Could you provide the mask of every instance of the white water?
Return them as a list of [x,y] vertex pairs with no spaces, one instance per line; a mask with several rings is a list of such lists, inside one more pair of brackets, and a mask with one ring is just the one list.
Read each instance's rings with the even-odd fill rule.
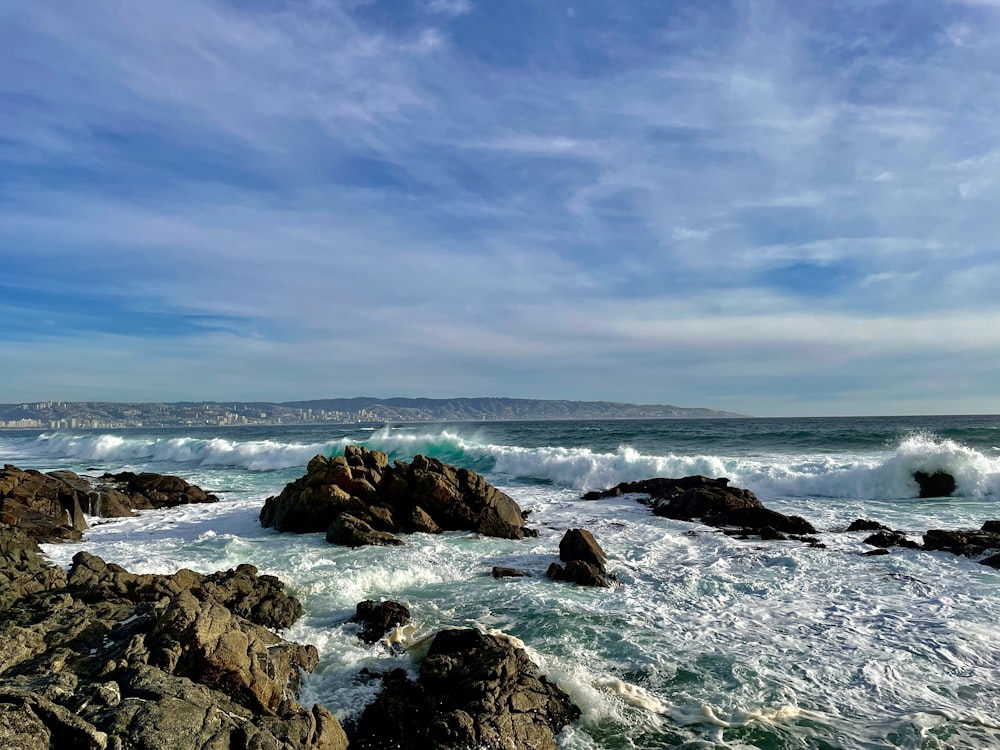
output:
[[[1000,748],[1000,635],[999,573],[951,554],[898,550],[886,557],[864,557],[863,535],[838,532],[857,516],[869,516],[918,535],[929,527],[976,526],[996,513],[998,457],[918,433],[883,451],[725,456],[646,455],[627,447],[617,450],[499,445],[442,431],[411,434],[380,431],[364,440],[402,458],[420,452],[494,462],[489,476],[526,508],[541,537],[522,541],[486,539],[469,534],[412,535],[402,548],[343,549],[326,544],[322,535],[282,535],[259,528],[256,517],[264,498],[300,474],[309,455],[344,444],[340,437],[315,442],[140,438],[79,436],[44,456],[53,467],[100,459],[108,469],[173,462],[173,471],[205,486],[226,488],[223,503],[156,512],[95,525],[82,543],[46,547],[53,559],[66,566],[77,549],[86,549],[134,571],[168,573],[182,567],[208,572],[249,562],[283,579],[305,606],[306,616],[284,635],[319,647],[322,657],[317,671],[306,680],[303,701],[323,701],[345,722],[357,717],[379,684],[359,677],[360,669],[415,668],[415,653],[403,649],[443,627],[474,625],[519,637],[545,672],[556,679],[583,710],[583,719],[559,737],[562,750],[675,747],[704,748]],[[696,525],[656,518],[629,496],[596,502],[579,501],[580,489],[653,476],[701,472],[753,488],[771,508],[803,515],[822,529],[826,550],[795,543],[740,541]],[[558,540],[569,527],[588,527],[604,547],[620,585],[610,590],[581,589],[547,580],[543,572],[558,556]],[[392,645],[360,645],[348,620],[358,600],[392,598],[410,605],[416,627]],[[961,497],[917,501],[909,474],[914,468],[950,470],[958,478]],[[531,578],[495,580],[488,574],[493,565],[525,568]],[[291,462],[300,450],[300,463],[278,473],[258,467]],[[24,450],[39,460],[40,444]],[[100,443],[105,454],[87,453]]]

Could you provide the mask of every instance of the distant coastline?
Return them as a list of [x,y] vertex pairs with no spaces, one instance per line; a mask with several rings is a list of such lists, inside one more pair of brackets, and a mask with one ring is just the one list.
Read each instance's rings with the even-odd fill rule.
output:
[[355,397],[285,402],[210,401],[202,402],[140,403],[49,401],[0,404],[0,429],[111,429],[137,427],[174,427],[338,423],[439,422],[650,419],[695,419],[740,418],[748,415],[703,408],[680,407],[667,404],[635,404],[618,402],[501,398],[393,398]]

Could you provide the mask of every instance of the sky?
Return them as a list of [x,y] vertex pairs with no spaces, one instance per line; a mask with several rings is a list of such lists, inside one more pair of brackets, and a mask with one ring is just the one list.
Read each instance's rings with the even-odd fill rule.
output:
[[290,400],[344,396],[495,396],[664,403],[766,416],[1000,412],[1000,0],[845,0],[841,2],[513,0],[16,0],[0,4],[0,401]]

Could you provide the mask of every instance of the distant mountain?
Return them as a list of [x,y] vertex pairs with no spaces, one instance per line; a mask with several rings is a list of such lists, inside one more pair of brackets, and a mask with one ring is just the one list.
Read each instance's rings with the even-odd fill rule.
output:
[[457,398],[451,399],[358,397],[287,402],[184,402],[162,403],[74,402],[54,401],[0,405],[0,428],[31,429],[165,427],[174,426],[382,422],[401,421],[566,420],[724,418],[744,415],[702,408],[687,408],[668,405],[646,405],[601,401],[597,402],[500,398]]

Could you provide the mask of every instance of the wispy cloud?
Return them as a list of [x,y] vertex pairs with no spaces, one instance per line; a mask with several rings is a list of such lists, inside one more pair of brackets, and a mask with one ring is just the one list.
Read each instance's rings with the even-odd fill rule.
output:
[[[503,4],[432,0],[393,4],[325,0],[285,3],[58,1],[3,6],[0,20],[0,338],[9,341],[0,378],[0,399],[107,398],[292,398],[355,393],[553,396],[688,403],[761,413],[1000,410],[990,376],[1000,368],[996,259],[1000,94],[1000,16],[988,2],[860,3],[837,8],[763,1],[688,6],[624,4]],[[962,393],[948,393],[946,378],[926,375],[933,360],[963,371]],[[78,377],[56,366],[69,352]]]

